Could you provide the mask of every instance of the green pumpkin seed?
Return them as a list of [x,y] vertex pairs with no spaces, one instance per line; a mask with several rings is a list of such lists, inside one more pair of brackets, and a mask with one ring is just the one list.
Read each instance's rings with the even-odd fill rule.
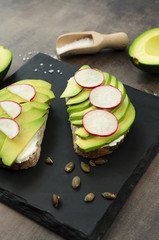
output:
[[75,189],[79,187],[80,183],[80,178],[77,176],[75,176],[72,180],[72,187]]
[[90,166],[86,163],[82,161],[81,164],[81,169],[85,172],[87,173],[90,172]]
[[49,164],[53,164],[53,160],[49,157],[47,157],[45,161],[45,163]]
[[90,166],[95,167],[96,165],[96,164],[94,160],[90,160],[89,163]]
[[54,207],[58,207],[59,206],[60,196],[59,196],[55,194],[53,194],[52,197],[52,202]]
[[85,202],[89,202],[93,201],[95,197],[94,193],[90,193],[86,195],[84,199]]
[[70,162],[65,166],[65,170],[66,172],[70,172],[74,169],[75,165],[75,163],[71,161],[72,162]]
[[111,200],[116,198],[116,194],[108,192],[103,192],[102,195],[104,198]]
[[96,159],[95,162],[96,165],[102,165],[106,163],[107,161],[108,163],[108,160],[100,158],[98,159]]
[[149,94],[154,95],[156,96],[157,94],[150,89],[145,89],[145,92]]

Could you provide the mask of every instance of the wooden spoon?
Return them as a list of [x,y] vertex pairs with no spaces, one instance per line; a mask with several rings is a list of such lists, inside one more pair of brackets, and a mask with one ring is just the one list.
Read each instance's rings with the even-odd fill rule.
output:
[[[81,54],[92,54],[96,53],[102,49],[106,49],[107,48],[121,50],[127,47],[128,41],[128,37],[126,33],[122,32],[115,33],[109,34],[101,34],[97,32],[93,31],[88,31],[86,32],[77,32],[64,34],[58,37],[57,41],[56,42],[56,50],[58,55],[62,56],[66,55]],[[85,41],[85,44],[81,42],[81,40]],[[87,44],[86,46],[86,42],[87,40]],[[89,45],[88,43],[89,40]]]

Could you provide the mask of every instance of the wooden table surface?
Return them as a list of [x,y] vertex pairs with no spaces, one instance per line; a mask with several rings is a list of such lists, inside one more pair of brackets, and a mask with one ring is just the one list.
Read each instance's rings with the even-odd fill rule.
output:
[[[158,27],[159,13],[159,4],[158,0],[140,0],[136,1],[132,0],[79,0],[67,0],[65,1],[59,0],[0,0],[0,45],[4,45],[13,52],[13,61],[7,77],[13,73],[27,61],[38,52],[41,52],[56,57],[56,51],[55,46],[57,37],[62,34],[72,32],[94,30],[101,33],[110,33],[122,31],[127,32],[129,39],[129,44],[141,33],[151,28]],[[145,173],[140,180],[103,239],[116,240],[159,240],[159,188],[158,184],[159,178],[159,153],[152,162]],[[128,59],[128,48],[124,51],[103,51],[94,55],[88,55],[74,56],[67,58],[61,60],[79,67],[82,65],[87,64],[91,66],[108,72],[116,76],[122,82],[143,91],[147,88],[151,89],[159,95],[159,75],[151,75],[143,72],[135,68]],[[64,239],[59,236],[22,215],[1,203],[0,204],[0,239],[3,240],[31,240],[35,239],[42,240],[57,240]]]

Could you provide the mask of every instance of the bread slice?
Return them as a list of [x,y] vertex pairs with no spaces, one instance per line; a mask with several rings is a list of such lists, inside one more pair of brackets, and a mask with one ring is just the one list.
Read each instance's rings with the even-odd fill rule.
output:
[[[28,80],[23,80],[16,83],[14,84],[21,83],[28,83],[33,86],[38,89],[37,90],[35,95],[36,99],[35,101],[30,101],[28,102],[16,96],[16,99],[22,107],[22,113],[23,115],[18,116],[15,120],[16,122],[20,121],[22,127],[23,125],[23,121],[25,122],[24,123],[30,120],[31,119],[35,120],[41,118],[43,118],[43,126],[39,125],[39,130],[38,127],[37,127],[35,132],[31,132],[35,135],[32,138],[29,142],[23,142],[23,146],[24,148],[21,153],[20,153],[12,164],[11,166],[8,166],[3,163],[2,159],[0,159],[0,167],[16,170],[27,169],[36,165],[39,159],[41,151],[41,146],[46,126],[46,123],[48,118],[50,103],[50,101],[55,98],[54,94],[51,90],[51,84],[46,82],[43,80],[38,80],[26,79]],[[5,93],[6,89],[2,89],[1,95],[4,99],[2,100],[5,100],[5,94],[3,96],[3,91]],[[9,99],[14,101],[14,95]],[[22,117],[18,120],[17,120],[19,116],[24,116],[24,118]],[[25,135],[23,135],[23,139],[25,139]],[[4,114],[6,114],[5,112],[4,110]],[[27,112],[29,113],[27,116]],[[19,144],[20,146],[20,142],[18,142]],[[3,116],[3,112],[2,115],[0,116]],[[42,88],[41,86],[42,83]]]
[[[93,106],[88,105],[89,95],[89,90],[82,88],[82,91],[77,84],[74,78],[69,79],[65,89],[60,98],[65,98],[66,104],[69,109],[68,111],[69,115],[69,119],[72,133],[73,142],[73,146],[76,153],[81,156],[85,158],[98,158],[111,153],[124,141],[126,136],[128,133],[131,126],[135,119],[135,109],[130,101],[125,89],[124,85],[113,76],[107,73],[103,72],[105,77],[103,85],[110,85],[117,88],[121,91],[123,99],[120,106],[112,110],[112,112],[116,117],[121,127],[117,129],[117,134],[112,137],[112,141],[109,137],[104,140],[99,137],[98,141],[96,146],[96,140],[93,144],[92,136],[85,134],[83,130],[75,132],[77,129],[82,126],[81,118],[87,111],[91,111]],[[91,68],[88,66],[84,66],[79,69]],[[93,149],[90,152],[89,149]],[[88,136],[88,141],[86,140]]]

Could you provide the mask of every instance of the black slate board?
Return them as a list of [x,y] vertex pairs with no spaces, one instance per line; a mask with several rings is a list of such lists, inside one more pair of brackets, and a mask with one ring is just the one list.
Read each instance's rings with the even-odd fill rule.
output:
[[[127,86],[125,86],[130,99],[134,105],[136,110],[136,119],[124,143],[110,155],[105,157],[109,162],[103,166],[99,166],[95,168],[91,168],[91,172],[87,174],[81,171],[80,162],[83,159],[75,154],[72,144],[72,137],[68,120],[68,116],[64,100],[59,98],[65,87],[68,79],[72,76],[77,69],[77,67],[59,61],[40,53],[31,59],[6,81],[6,85],[22,79],[32,78],[33,79],[43,79],[52,83],[53,90],[56,96],[56,100],[52,101],[46,130],[42,146],[41,156],[36,167],[26,170],[16,172],[4,169],[0,169],[0,200],[20,212],[50,229],[58,233],[67,239],[83,239],[94,240],[101,239],[104,234],[121,208],[142,175],[157,152],[159,143],[159,130],[158,126],[159,120],[159,99],[156,97],[137,90]],[[52,192],[61,195],[61,203],[58,209],[52,206],[51,198]],[[79,189],[73,190],[71,186],[72,178],[77,175],[81,177],[81,185]],[[117,194],[117,198],[112,201],[102,198],[101,193],[105,191],[109,191]],[[70,160],[74,161],[76,166],[73,172],[68,174],[64,171],[64,167]],[[90,192],[94,192],[96,197],[92,203],[85,203],[83,200],[85,195]],[[54,160],[54,165],[50,166],[45,164],[45,160],[48,155]],[[53,69],[53,74],[47,71]],[[38,70],[36,73],[34,69]]]

